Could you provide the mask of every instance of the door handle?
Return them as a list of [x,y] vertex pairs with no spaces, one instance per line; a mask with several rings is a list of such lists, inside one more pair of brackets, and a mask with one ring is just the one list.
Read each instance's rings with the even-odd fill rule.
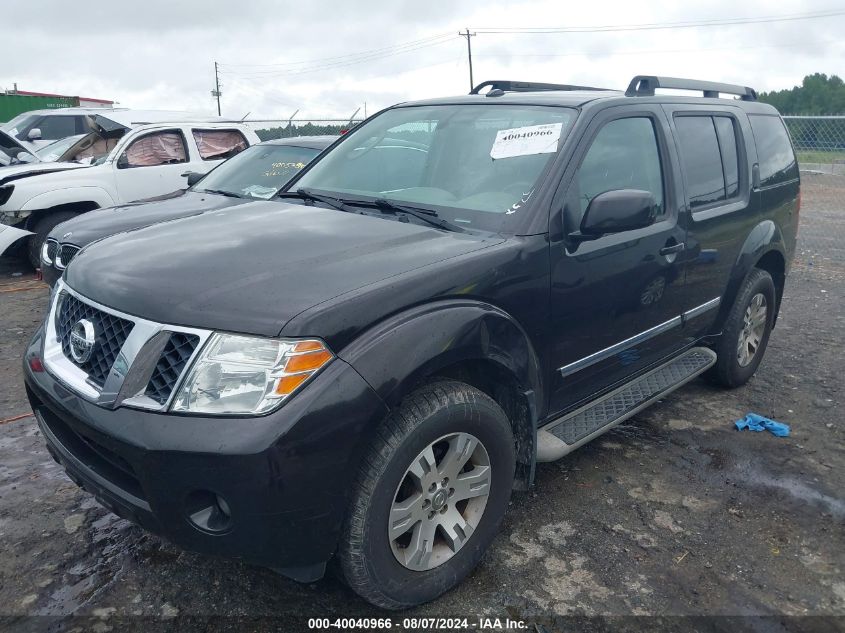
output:
[[682,242],[680,242],[675,244],[662,247],[658,253],[662,256],[667,256],[673,254],[679,253],[685,249],[685,244]]

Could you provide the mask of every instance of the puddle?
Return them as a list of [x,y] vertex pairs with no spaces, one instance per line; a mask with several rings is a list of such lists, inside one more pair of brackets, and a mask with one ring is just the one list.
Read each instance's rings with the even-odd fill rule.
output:
[[788,493],[793,497],[799,500],[822,506],[833,515],[840,519],[845,518],[845,501],[823,494],[800,481],[792,478],[782,478],[768,477],[761,473],[751,470],[744,475],[745,480],[753,484],[761,486],[780,489]]

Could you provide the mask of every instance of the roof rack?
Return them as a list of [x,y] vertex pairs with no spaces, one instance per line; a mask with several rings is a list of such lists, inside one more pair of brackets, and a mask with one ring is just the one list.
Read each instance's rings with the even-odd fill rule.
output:
[[469,94],[479,94],[482,89],[489,86],[493,90],[500,90],[504,92],[521,92],[544,91],[577,91],[581,90],[590,91],[601,91],[610,89],[584,86],[561,84],[542,83],[504,80],[492,80],[483,82],[473,87]]
[[757,92],[750,87],[714,82],[690,79],[667,77],[637,75],[631,81],[625,93],[627,97],[646,96],[654,96],[657,88],[679,89],[683,90],[702,91],[704,98],[718,98],[720,93],[738,95],[743,101],[757,101]]

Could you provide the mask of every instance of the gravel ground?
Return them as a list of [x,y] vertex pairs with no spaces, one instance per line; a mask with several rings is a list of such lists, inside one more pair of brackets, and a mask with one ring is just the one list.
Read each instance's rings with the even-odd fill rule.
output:
[[[799,249],[787,286],[782,314],[758,374],[743,388],[725,392],[697,380],[561,462],[539,465],[535,491],[515,494],[503,528],[477,572],[441,600],[400,616],[462,615],[520,618],[546,624],[551,631],[573,621],[555,616],[826,616],[765,620],[768,630],[842,630],[845,625],[845,423],[843,393],[845,318],[845,177],[805,175]],[[20,262],[0,259],[0,607],[0,628],[67,627],[120,630],[133,623],[146,631],[164,622],[179,623],[178,630],[261,628],[264,623],[286,631],[306,630],[308,617],[384,617],[331,578],[302,586],[263,569],[186,553],[114,516],[70,482],[48,455],[34,421],[29,414],[18,363],[26,342],[43,315],[48,292]],[[791,424],[790,438],[733,430],[732,422],[751,410]],[[734,631],[757,620],[730,621]],[[92,617],[62,619],[70,613]]]

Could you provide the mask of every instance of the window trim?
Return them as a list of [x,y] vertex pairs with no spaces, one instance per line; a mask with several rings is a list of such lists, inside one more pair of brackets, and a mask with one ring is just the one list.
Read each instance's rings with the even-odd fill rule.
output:
[[[130,140],[123,149],[121,149],[115,161],[116,168],[120,170],[144,168],[183,165],[190,162],[190,157],[188,145],[185,136],[184,131],[180,128],[152,130],[142,134]],[[156,165],[126,165],[122,166],[119,164],[121,159],[126,156],[128,149],[138,141],[149,136],[165,133],[176,133],[181,137],[185,154],[185,160],[177,163],[164,163]]]
[[[703,220],[727,213],[735,212],[746,208],[750,200],[749,174],[747,164],[747,148],[741,124],[735,113],[727,110],[714,110],[710,109],[702,110],[675,110],[671,112],[672,127],[677,146],[679,166],[684,184],[685,207],[694,220]],[[720,163],[722,167],[723,182],[725,182],[724,163],[722,159],[722,149],[717,130],[712,119],[717,116],[728,117],[732,119],[737,149],[739,184],[737,195],[692,209],[689,198],[689,180],[683,155],[683,151],[675,120],[682,117],[707,117],[711,119],[720,154]]]
[[203,161],[222,161],[232,157],[233,155],[223,158],[218,157],[212,158],[204,158],[201,153],[194,133],[197,132],[234,132],[240,135],[245,145],[245,150],[252,146],[241,129],[233,128],[207,128],[191,127],[191,136],[197,151],[197,156]]

